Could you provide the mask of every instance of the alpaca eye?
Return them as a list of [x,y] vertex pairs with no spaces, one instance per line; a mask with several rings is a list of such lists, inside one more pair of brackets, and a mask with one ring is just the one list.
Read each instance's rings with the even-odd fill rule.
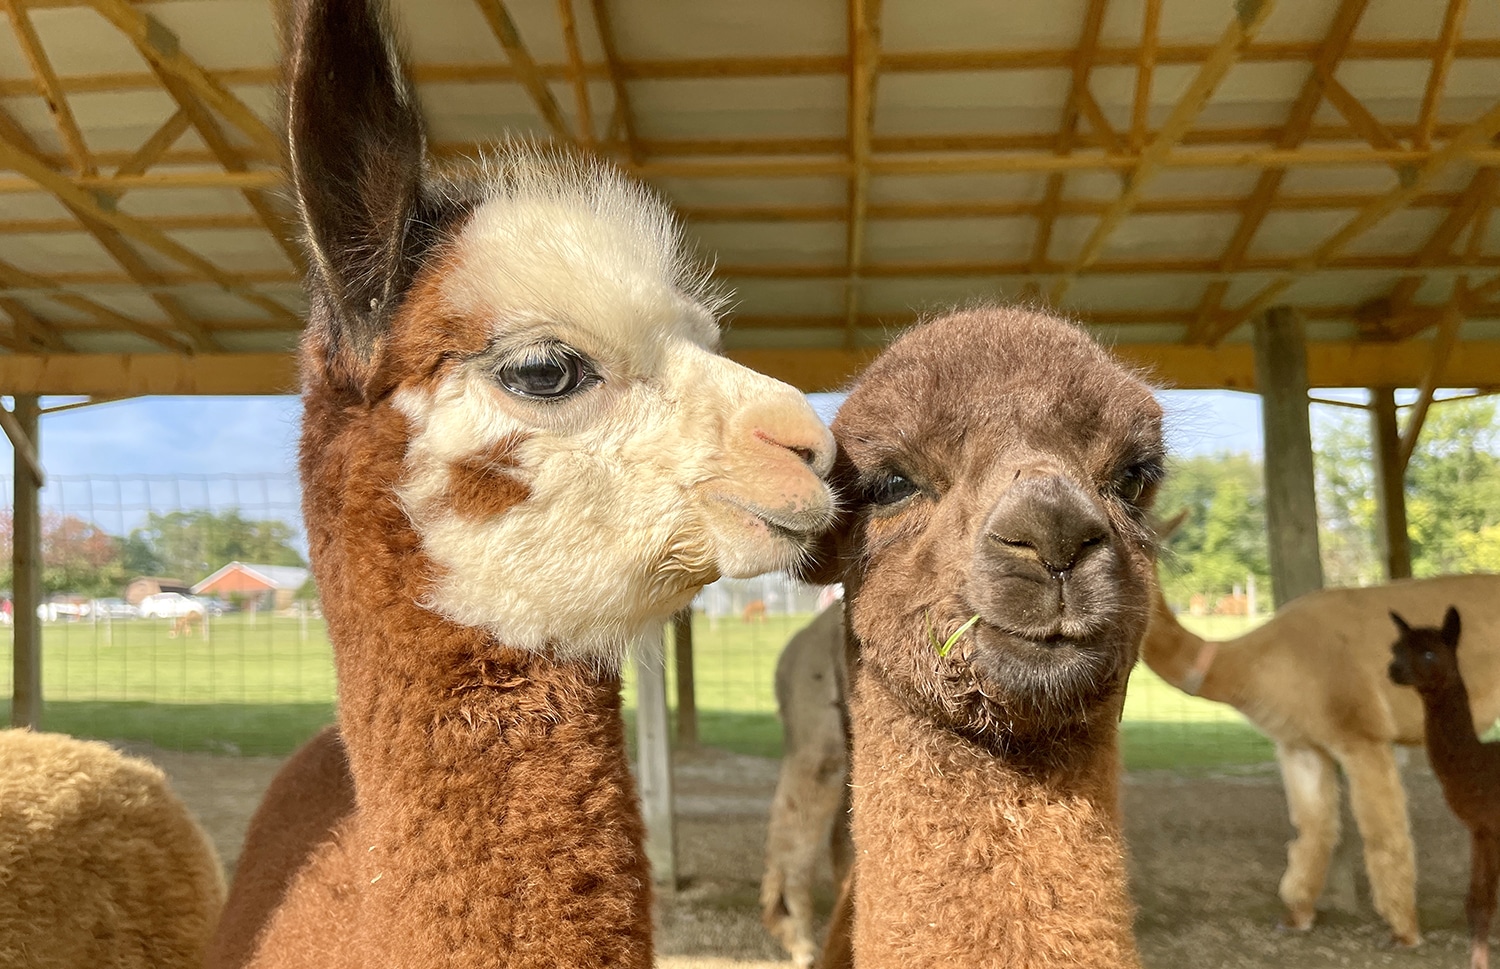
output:
[[1119,498],[1132,505],[1137,504],[1144,498],[1151,486],[1159,480],[1162,474],[1161,465],[1151,462],[1142,462],[1126,469],[1114,482],[1113,491]]
[[915,483],[903,475],[893,472],[887,472],[872,482],[867,490],[868,500],[877,505],[890,505],[895,504],[917,493],[919,489]]
[[586,361],[570,348],[560,344],[545,344],[526,349],[523,353],[501,366],[498,372],[498,380],[508,391],[521,397],[551,400],[562,399],[583,388],[598,382],[598,377]]

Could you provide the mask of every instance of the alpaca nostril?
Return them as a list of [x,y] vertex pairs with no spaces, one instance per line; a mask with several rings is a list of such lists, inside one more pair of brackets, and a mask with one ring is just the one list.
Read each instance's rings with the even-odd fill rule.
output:
[[821,473],[819,468],[827,463],[824,450],[813,444],[807,443],[806,439],[799,441],[784,440],[778,435],[758,428],[752,433],[755,438],[774,447],[785,450],[796,456],[799,461],[816,473]]

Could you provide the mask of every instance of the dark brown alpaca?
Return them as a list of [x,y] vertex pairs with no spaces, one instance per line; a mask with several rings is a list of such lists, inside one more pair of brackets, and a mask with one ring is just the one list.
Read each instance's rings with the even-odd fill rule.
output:
[[831,439],[800,393],[718,357],[717,303],[664,205],[608,167],[523,146],[500,147],[470,181],[431,177],[416,95],[376,0],[295,0],[290,11],[287,72],[290,174],[307,232],[310,314],[302,355],[304,416],[300,463],[311,557],[333,644],[339,687],[339,735],[322,734],[290,762],[255,819],[211,967],[648,967],[652,961],[649,877],[636,798],[624,753],[618,670],[632,640],[683,606],[707,581],[790,567],[831,519]]
[[1496,904],[1497,881],[1500,877],[1500,743],[1482,743],[1475,731],[1469,696],[1456,658],[1462,624],[1457,608],[1448,607],[1441,628],[1411,626],[1396,612],[1389,613],[1399,632],[1388,674],[1396,684],[1417,688],[1425,711],[1425,739],[1431,765],[1440,782],[1448,805],[1471,832],[1471,881],[1465,903],[1471,942],[1471,969],[1488,969],[1488,936]]
[[1079,330],[1057,319],[1015,307],[961,312],[917,328],[894,343],[861,377],[833,423],[840,454],[837,475],[851,500],[842,545],[851,621],[860,648],[851,701],[854,868],[853,962],[859,968],[1133,966],[1137,963],[1119,817],[1117,728],[1126,682],[1149,616],[1155,546],[1146,518],[1162,468],[1161,412],[1149,388]]

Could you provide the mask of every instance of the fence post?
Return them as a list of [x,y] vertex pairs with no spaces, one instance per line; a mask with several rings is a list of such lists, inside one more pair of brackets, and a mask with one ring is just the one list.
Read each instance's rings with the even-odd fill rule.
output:
[[698,725],[696,710],[692,609],[691,604],[675,613],[672,620],[674,656],[676,676],[677,710],[676,739],[680,747],[695,747],[699,741]]
[[14,639],[11,725],[40,729],[42,708],[41,667],[41,622],[37,610],[41,603],[41,529],[39,495],[42,481],[26,457],[40,454],[38,435],[40,409],[39,398],[33,395],[16,395],[14,417],[21,440],[13,440],[15,453],[13,531],[13,627]]
[[675,819],[670,739],[662,629],[658,628],[644,637],[637,650],[637,688],[638,780],[646,833],[646,852],[651,866],[653,882],[667,891],[676,890],[676,854]]

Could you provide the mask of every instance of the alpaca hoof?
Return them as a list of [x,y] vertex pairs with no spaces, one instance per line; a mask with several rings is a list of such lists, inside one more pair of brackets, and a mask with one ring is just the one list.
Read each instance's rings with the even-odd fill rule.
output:
[[1390,941],[1391,946],[1397,949],[1414,949],[1420,946],[1422,942],[1422,938],[1420,933],[1414,931],[1409,933],[1405,933],[1393,932]]
[[1315,916],[1315,909],[1309,908],[1304,910],[1300,909],[1288,909],[1282,919],[1277,926],[1278,931],[1289,932],[1307,932],[1313,927]]

